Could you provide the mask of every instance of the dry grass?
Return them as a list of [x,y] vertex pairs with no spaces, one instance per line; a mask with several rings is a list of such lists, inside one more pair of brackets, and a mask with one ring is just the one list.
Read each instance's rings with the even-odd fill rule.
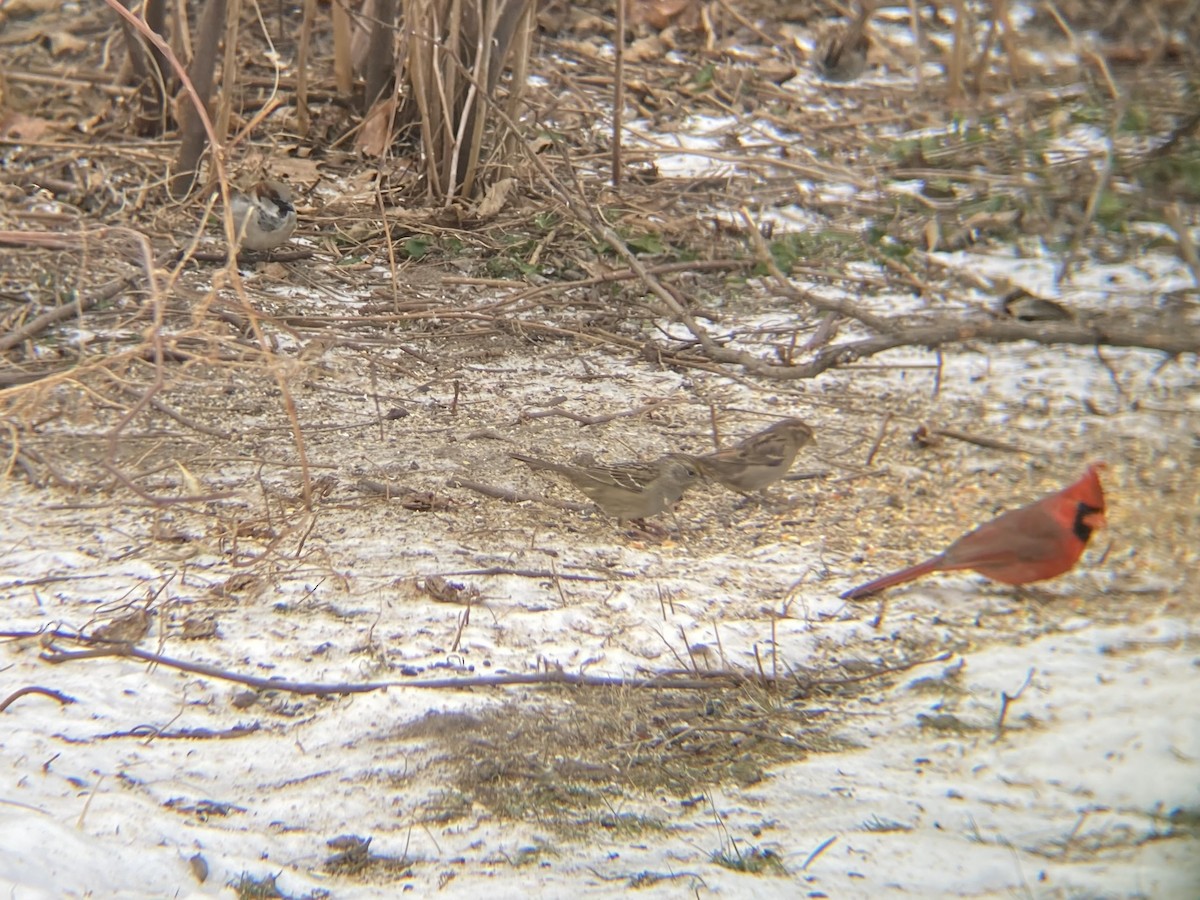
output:
[[713,689],[701,692],[592,689],[547,695],[541,703],[507,703],[479,717],[433,715],[397,729],[395,740],[423,742],[436,756],[432,766],[460,800],[447,808],[447,794],[430,801],[429,814],[438,821],[470,814],[472,802],[503,818],[536,822],[567,837],[582,837],[594,827],[639,831],[663,828],[645,802],[659,796],[689,797],[722,784],[754,785],[762,780],[769,766],[845,749],[849,744],[831,734],[840,719],[839,706],[844,699],[887,682],[887,675],[876,682],[830,685],[815,697],[801,698],[782,688]]
[[[477,199],[486,189],[512,174],[515,136],[508,134],[493,114],[494,107],[504,109],[511,118],[517,116],[523,96],[532,40],[533,4],[526,0],[407,0],[402,5],[401,21],[405,22],[403,54],[398,81],[404,86],[398,124],[415,123],[419,128],[428,200],[449,206],[458,198]],[[509,72],[505,94],[500,95],[501,75]]]

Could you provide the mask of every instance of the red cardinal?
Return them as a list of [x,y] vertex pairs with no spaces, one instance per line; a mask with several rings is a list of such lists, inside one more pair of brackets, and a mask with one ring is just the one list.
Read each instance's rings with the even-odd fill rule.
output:
[[924,562],[882,577],[843,593],[842,599],[856,600],[937,571],[973,570],[992,580],[1012,585],[1020,585],[1054,578],[1073,568],[1083,552],[1093,529],[1104,526],[1105,499],[1098,475],[1104,464],[1091,464],[1078,481],[1027,506],[1006,512],[961,537],[941,553]]

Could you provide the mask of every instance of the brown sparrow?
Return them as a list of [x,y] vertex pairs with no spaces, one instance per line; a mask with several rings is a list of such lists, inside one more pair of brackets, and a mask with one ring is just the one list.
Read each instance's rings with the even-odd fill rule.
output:
[[834,27],[818,43],[814,60],[817,71],[826,81],[845,82],[858,78],[866,68],[867,56],[871,43],[866,31],[867,23],[873,11],[873,4],[864,2],[859,13],[847,27]]
[[289,187],[277,181],[266,180],[259,183],[248,193],[237,192],[230,200],[239,247],[246,250],[263,251],[274,249],[287,241],[294,231],[297,223],[297,216]]
[[605,513],[622,520],[639,520],[662,512],[681,498],[686,488],[701,476],[692,458],[681,454],[669,454],[649,463],[634,462],[611,465],[592,465],[578,466],[556,463],[513,452],[511,457],[536,470],[552,471],[561,475],[601,507]]
[[703,456],[695,457],[695,463],[701,474],[719,482],[739,493],[747,494],[764,489],[784,477],[792,466],[799,450],[814,438],[814,430],[799,418],[789,418],[780,421],[748,437],[735,446]]

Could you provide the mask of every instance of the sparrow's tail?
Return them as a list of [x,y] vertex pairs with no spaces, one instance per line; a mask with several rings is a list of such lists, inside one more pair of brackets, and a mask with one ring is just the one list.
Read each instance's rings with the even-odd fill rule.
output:
[[536,470],[547,470],[554,471],[560,469],[559,464],[537,458],[519,453],[509,453],[510,458],[520,461],[532,468]]

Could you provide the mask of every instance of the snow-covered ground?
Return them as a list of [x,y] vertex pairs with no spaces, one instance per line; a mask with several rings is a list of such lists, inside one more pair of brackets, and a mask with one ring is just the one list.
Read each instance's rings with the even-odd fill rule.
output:
[[[409,886],[419,895],[613,895],[640,875],[646,896],[882,896],[1194,897],[1200,881],[1196,818],[1200,805],[1200,641],[1186,527],[1195,525],[1195,360],[1154,368],[1151,354],[1115,350],[1105,365],[1086,350],[1004,347],[946,355],[938,398],[929,399],[930,370],[832,373],[814,384],[760,393],[710,377],[622,367],[619,381],[571,382],[576,359],[509,361],[541,376],[494,384],[463,425],[515,423],[521,409],[565,384],[571,406],[620,409],[631,395],[678,397],[665,418],[586,431],[543,420],[509,427],[518,447],[556,439],[566,452],[615,441],[634,452],[656,440],[702,441],[705,418],[694,396],[721,390],[731,407],[814,418],[823,444],[796,468],[816,471],[860,455],[875,435],[844,410],[879,395],[913,413],[962,421],[1040,449],[1061,448],[1031,472],[1010,457],[969,448],[923,457],[899,436],[884,443],[885,490],[913,489],[901,508],[876,511],[910,523],[899,549],[912,560],[980,517],[979,497],[960,498],[963,519],[921,521],[944,472],[1009,491],[996,505],[1022,503],[1074,474],[1094,454],[1108,458],[1112,527],[1047,600],[1023,602],[970,576],[943,576],[895,593],[881,629],[870,627],[876,605],[846,606],[837,591],[901,560],[895,543],[844,535],[877,497],[854,481],[785,482],[788,512],[738,506],[734,496],[712,492],[683,504],[680,540],[630,541],[602,517],[513,506],[459,491],[450,511],[418,512],[350,496],[291,521],[286,553],[240,568],[208,513],[159,512],[7,484],[0,570],[7,630],[76,629],[148,603],[157,611],[143,648],[249,675],[333,683],[547,670],[621,676],[675,667],[702,643],[747,672],[771,640],[788,667],[835,659],[890,660],[898,642],[920,639],[949,657],[905,672],[843,707],[835,735],[850,747],[763,769],[762,778],[713,786],[697,803],[663,792],[622,801],[659,826],[630,835],[595,828],[585,840],[505,819],[473,802],[442,823],[427,814],[444,783],[443,744],[403,731],[429,713],[483,715],[511,699],[532,709],[549,702],[532,688],[385,691],[321,698],[266,693],[247,709],[233,705],[243,688],[218,679],[111,657],[47,665],[38,638],[0,644],[4,694],[32,684],[70,695],[69,706],[33,693],[1,713],[0,883],[12,897],[219,895],[242,875],[275,876],[288,895],[381,896]],[[414,480],[436,490],[453,472],[570,496],[568,489],[511,465],[492,439],[463,440],[428,428],[432,406],[405,420],[405,436],[315,437],[311,451],[318,469],[344,453],[407,473],[423,447]],[[435,602],[415,587],[423,576],[495,567],[594,576],[594,581],[502,575],[449,576],[482,589],[465,627],[462,606]],[[328,875],[329,840],[346,833],[372,838],[371,853],[412,861],[402,875]],[[743,874],[712,861],[716,853],[772,853],[782,869]],[[181,624],[193,615],[216,620],[215,636],[182,641]],[[190,469],[208,487],[230,471],[215,463]],[[340,411],[347,422],[372,403],[366,392]],[[199,854],[210,874],[198,883],[188,859]],[[1162,497],[1140,496],[1157,477],[1170,487]],[[1082,400],[1113,412],[1098,423]],[[1003,694],[1014,696],[998,729]],[[226,514],[251,502],[226,501]]]
[[[60,692],[73,703],[27,693],[0,714],[0,895],[13,898],[230,896],[238,879],[274,877],[286,896],[421,897],[637,896],[1200,898],[1200,533],[1198,361],[1135,350],[1019,345],[900,349],[804,383],[766,383],[555,342],[498,338],[455,344],[434,362],[396,346],[382,330],[368,340],[319,347],[280,329],[274,349],[296,367],[291,385],[314,479],[328,479],[310,510],[300,502],[298,464],[271,376],[233,363],[210,382],[190,369],[162,397],[227,433],[211,446],[165,417],[134,437],[161,494],[221,496],[157,509],[123,495],[30,488],[14,469],[0,488],[0,599],[7,633],[87,630],[144,606],[154,612],[141,649],[243,676],[325,684],[395,683],[386,690],[318,696],[247,688],[211,674],[110,656],[49,664],[41,636],[0,641],[0,702],[25,686]],[[627,678],[708,663],[753,675],[764,659],[787,672],[851,673],[918,659],[928,660],[849,694],[772,697],[779,707],[828,708],[820,748],[780,763],[762,759],[729,715],[729,746],[746,746],[745,772],[688,791],[628,789],[613,795],[612,819],[646,825],[575,830],[496,811],[455,777],[456,748],[479,760],[505,720],[533,772],[559,773],[553,729],[582,698],[554,687],[413,688],[404,681],[546,672]],[[567,486],[509,461],[510,450],[621,459],[707,449],[714,408],[726,439],[791,414],[813,421],[819,438],[765,506],[710,489],[689,494],[678,513],[681,532],[660,542],[631,536],[600,515],[493,499],[452,484],[457,477],[579,501]],[[875,604],[845,604],[837,594],[857,582],[936,551],[981,520],[1067,483],[1095,458],[1108,462],[1109,530],[1093,541],[1080,567],[1030,600],[963,574],[934,577],[893,593],[879,629]],[[1131,263],[1079,263],[1061,285],[1054,257],[1023,251],[930,253],[939,265],[1053,297],[1082,314],[1149,308],[1192,277],[1173,255],[1149,252]],[[816,318],[754,282],[712,299],[732,346],[774,358],[770,330],[812,326]],[[635,121],[630,146],[657,147],[664,173],[733,170],[719,152],[732,118],[672,143]],[[278,287],[256,272],[248,287],[266,314],[347,314],[364,299],[352,293]],[[625,757],[676,726],[647,690],[626,698],[650,730],[606,734],[616,783]],[[919,422],[945,425],[1020,446],[1022,455],[952,441],[922,449],[908,438]],[[339,873],[329,841],[348,834],[370,839],[371,867]],[[431,509],[415,509],[357,489],[360,477],[427,492]],[[92,444],[105,428],[65,416],[42,422],[40,434]],[[853,299],[878,313],[927,310],[927,299],[879,294]],[[425,588],[435,574],[479,591],[470,604],[439,601]],[[653,409],[590,427],[530,410],[622,414],[654,401]],[[763,215],[783,230],[812,224],[811,209],[782,206]],[[805,180],[795,188],[807,198],[844,196],[853,186]],[[965,293],[953,313],[980,315],[996,298]],[[770,740],[803,741],[806,729],[784,715]],[[740,857],[773,861],[758,873],[719,864]],[[870,468],[863,462],[886,421],[891,423]],[[462,305],[491,299],[462,288]]]

